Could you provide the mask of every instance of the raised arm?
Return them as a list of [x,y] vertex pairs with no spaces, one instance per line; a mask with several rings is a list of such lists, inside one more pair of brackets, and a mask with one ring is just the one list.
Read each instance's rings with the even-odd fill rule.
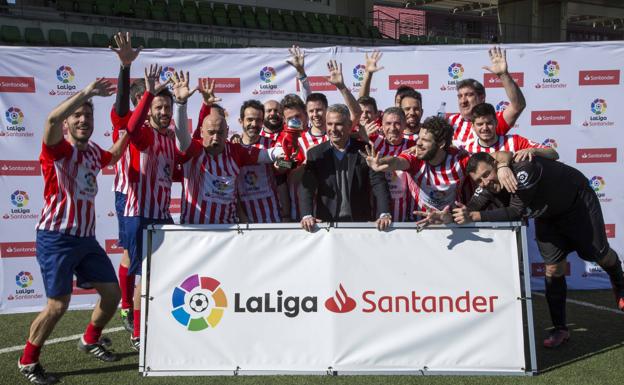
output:
[[98,96],[105,97],[112,95],[114,92],[114,86],[108,81],[104,79],[98,79],[79,92],[63,102],[50,112],[44,124],[43,142],[45,145],[52,146],[58,144],[63,138],[63,121],[71,115],[77,109],[89,100],[90,98]]
[[305,71],[305,54],[298,46],[294,45],[289,49],[290,57],[286,62],[286,63],[292,66],[296,70],[297,74],[296,76],[301,86],[300,97],[305,101],[307,97],[311,92],[310,84]]
[[342,72],[342,63],[338,63],[334,60],[330,60],[327,64],[329,75],[327,80],[337,88],[341,94],[350,112],[352,122],[359,122],[362,111],[357,101],[345,84]]
[[503,111],[503,116],[509,127],[513,127],[516,121],[526,106],[526,102],[522,92],[509,73],[506,56],[506,50],[503,50],[499,47],[495,47],[489,50],[489,54],[491,62],[491,66],[485,66],[482,68],[498,76],[502,83],[508,99],[510,103],[508,107]]
[[207,81],[209,80],[205,78],[200,80],[199,86],[197,89],[200,93],[202,95],[203,101],[199,114],[197,125],[195,130],[192,135],[193,139],[201,139],[201,129],[204,119],[210,114],[212,109],[212,105],[221,101],[223,99],[216,97],[214,93],[215,81],[213,80]]
[[402,171],[410,169],[410,162],[406,159],[402,157],[397,157],[391,156],[380,158],[378,152],[376,152],[373,146],[367,145],[366,148],[366,153],[360,152],[360,155],[364,157],[368,165],[372,170],[377,172],[396,171]]
[[175,104],[176,108],[175,115],[175,131],[179,144],[180,151],[186,151],[191,142],[191,136],[188,129],[187,104],[188,100],[198,89],[197,87],[191,91],[189,88],[190,73],[181,71],[172,75],[173,87],[173,91],[175,98]]
[[131,37],[129,32],[124,33],[118,32],[114,37],[117,48],[110,46],[108,47],[118,55],[121,64],[118,77],[117,90],[115,105],[115,111],[118,117],[124,117],[129,111],[129,107],[130,99],[129,95],[130,79],[130,72],[131,64],[138,56],[143,47],[141,46],[134,50],[131,45]]
[[368,53],[365,53],[365,72],[364,76],[359,93],[359,97],[370,96],[370,89],[372,81],[373,74],[378,71],[382,70],[385,67],[378,67],[378,63],[381,58],[383,54],[378,51],[373,51],[369,58]]
[[129,136],[125,132],[121,132],[117,140],[108,150],[112,155],[111,162],[110,160],[109,165],[115,164],[121,157],[126,149],[129,141]]

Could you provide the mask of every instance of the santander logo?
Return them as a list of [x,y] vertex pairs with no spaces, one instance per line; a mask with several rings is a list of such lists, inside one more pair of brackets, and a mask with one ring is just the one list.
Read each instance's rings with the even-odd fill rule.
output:
[[339,289],[335,291],[335,296],[328,298],[325,302],[325,307],[330,311],[336,313],[346,313],[351,311],[355,309],[356,303],[354,299],[348,296],[348,295],[342,284],[339,284]]

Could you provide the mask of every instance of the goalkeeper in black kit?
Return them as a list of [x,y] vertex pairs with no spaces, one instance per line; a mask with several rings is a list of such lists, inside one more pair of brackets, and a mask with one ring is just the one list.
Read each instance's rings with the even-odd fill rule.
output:
[[[565,277],[566,256],[575,250],[582,259],[597,263],[609,276],[615,295],[618,308],[624,312],[624,277],[621,263],[616,252],[608,244],[600,203],[587,178],[578,170],[562,163],[537,157],[508,164],[497,163],[488,153],[477,153],[472,155],[465,170],[478,187],[470,201],[465,206],[460,204],[452,213],[454,221],[458,224],[481,221],[510,221],[535,217],[535,230],[538,247],[545,263],[545,277],[546,297],[554,329],[544,341],[544,346],[548,348],[558,347],[569,339],[570,334],[566,324],[566,311],[565,307],[567,287]],[[497,169],[510,166],[518,183],[511,187],[509,192],[502,188],[497,176]]]

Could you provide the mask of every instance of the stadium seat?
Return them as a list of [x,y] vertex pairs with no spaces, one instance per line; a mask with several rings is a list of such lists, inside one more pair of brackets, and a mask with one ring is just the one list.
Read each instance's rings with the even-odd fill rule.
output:
[[334,26],[334,24],[325,16],[327,15],[319,15],[319,20],[322,26],[323,33],[326,34],[331,35],[335,35],[336,33]]
[[352,37],[360,37],[360,34],[357,25],[354,23],[347,23],[346,26],[348,35]]
[[264,8],[256,8],[256,16],[259,28],[267,30],[271,28],[271,25],[270,21],[269,16],[266,9]]
[[244,45],[239,43],[232,43],[230,47],[231,48],[244,48]]
[[344,23],[340,21],[334,23],[334,26],[336,34],[340,36],[347,36],[348,34],[347,28],[346,27]]
[[270,9],[269,12],[269,17],[271,28],[271,29],[279,31],[281,31],[285,30],[285,27],[284,22],[280,13],[279,10],[275,9]]
[[59,11],[66,12],[73,12],[75,8],[74,7],[75,5],[73,0],[57,0],[56,2],[57,8]]
[[229,44],[224,42],[219,42],[215,43],[215,48],[229,48]]
[[136,0],[133,6],[134,12],[135,17],[141,19],[148,19],[150,16],[150,11],[151,3],[147,0]]
[[214,48],[214,46],[212,42],[208,41],[201,41],[203,42],[199,42],[198,47],[201,48]]
[[84,32],[72,32],[70,38],[71,44],[72,46],[81,47],[90,47],[91,45],[88,34]]
[[43,32],[40,28],[35,28],[31,27],[24,29],[24,36],[26,44],[36,46],[46,45],[46,41]]
[[402,44],[409,44],[409,42],[410,36],[406,34],[400,34],[399,38],[399,42]]
[[[167,19],[167,3],[163,0],[154,0],[150,9],[151,17],[153,20],[162,21],[166,21]],[[149,46],[149,42],[148,40],[148,44]]]
[[113,14],[113,10],[114,4],[113,0],[95,0],[95,9],[97,14],[105,16],[112,16]]
[[21,34],[19,28],[15,26],[8,26],[4,25],[0,27],[0,37],[2,42],[10,44],[16,44],[22,42]]
[[285,29],[289,32],[297,32],[298,30],[296,21],[294,17],[290,12],[291,11],[284,11],[282,12],[282,16],[284,23]]
[[107,47],[112,44],[111,43],[111,39],[108,35],[102,34],[94,33],[91,38],[92,45],[95,47]]
[[182,42],[182,48],[187,49],[193,49],[198,48],[198,46],[196,42],[191,40],[185,40],[183,41]]
[[165,43],[162,39],[158,38],[148,38],[147,43],[147,47],[150,48],[163,48],[165,47]]
[[316,17],[312,17],[308,20],[310,20],[310,23],[311,31],[316,34],[323,34],[323,28],[321,23]]
[[165,42],[165,48],[168,48],[177,49],[181,48],[181,42],[175,39],[167,39]]
[[310,33],[312,32],[309,24],[308,21],[302,12],[298,11],[294,11],[294,16],[295,22],[300,32],[306,33]]
[[238,5],[233,4],[229,4],[227,10],[227,15],[231,26],[240,28],[243,27],[243,22],[241,13],[239,8]]
[[258,26],[256,20],[256,15],[253,10],[254,9],[250,6],[243,6],[241,9],[241,16],[244,28],[258,28]]
[[199,24],[200,20],[198,10],[196,5],[194,1],[185,0],[183,4],[182,15],[183,15],[183,19],[186,23]]
[[215,25],[222,26],[229,26],[229,20],[228,22],[227,12],[224,4],[219,3],[215,3],[213,8],[213,12],[212,12],[215,24]]
[[168,20],[175,22],[179,22],[181,20],[182,16],[182,5],[180,1],[181,0],[168,0],[168,5],[166,8],[166,13],[168,17]]
[[357,25],[361,37],[367,38],[371,37],[371,35],[370,31],[365,25],[361,24]]
[[75,8],[81,13],[93,13],[94,3],[93,5],[93,0],[78,0],[78,7]]
[[370,28],[371,36],[376,39],[382,39],[382,36],[377,26],[371,26]]
[[48,32],[48,40],[50,45],[53,46],[68,46],[69,42],[65,31],[64,30],[56,29],[50,29]]
[[131,38],[132,46],[135,48],[141,47],[146,47],[146,42],[144,38],[139,36],[132,36]]
[[114,7],[114,11],[115,15],[121,16],[130,17],[134,16],[135,14],[132,7],[133,4],[132,4],[131,0],[117,0]]
[[210,25],[214,24],[214,18],[210,4],[204,2],[200,2],[198,8],[198,12],[201,24]]

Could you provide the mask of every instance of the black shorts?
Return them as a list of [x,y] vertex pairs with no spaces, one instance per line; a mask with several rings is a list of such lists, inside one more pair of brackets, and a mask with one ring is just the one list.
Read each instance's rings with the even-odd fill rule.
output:
[[583,260],[595,262],[601,259],[608,253],[609,249],[600,203],[594,191],[588,186],[579,190],[574,210],[568,214],[557,218],[545,220],[539,218],[535,219],[537,244],[545,264],[555,264],[564,260],[570,252],[576,251]]

